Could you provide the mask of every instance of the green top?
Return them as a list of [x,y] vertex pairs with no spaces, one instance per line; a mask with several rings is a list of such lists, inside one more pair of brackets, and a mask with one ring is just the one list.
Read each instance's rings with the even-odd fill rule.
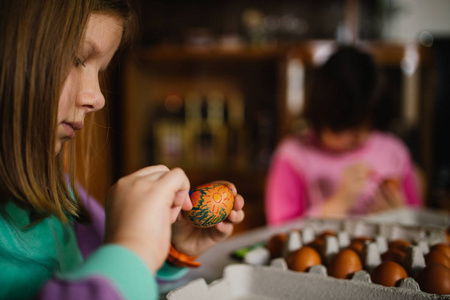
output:
[[[92,275],[98,275],[108,278],[126,299],[139,299],[146,294],[151,299],[158,299],[158,289],[155,277],[138,255],[127,248],[117,245],[106,245],[101,247],[84,262],[78,246],[72,220],[68,224],[64,224],[53,216],[47,218],[32,226],[28,226],[32,218],[29,210],[21,208],[12,202],[7,202],[4,206],[0,206],[0,299],[28,299],[33,297],[47,280],[54,276],[70,280],[76,280],[88,277]],[[163,267],[160,271],[165,279],[173,279],[178,278],[186,272],[186,268]],[[114,263],[110,263],[113,257]]]

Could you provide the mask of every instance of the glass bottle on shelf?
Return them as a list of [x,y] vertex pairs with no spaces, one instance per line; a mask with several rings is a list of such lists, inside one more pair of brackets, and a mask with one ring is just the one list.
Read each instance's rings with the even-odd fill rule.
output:
[[248,157],[247,136],[245,128],[245,109],[244,100],[241,94],[237,93],[232,93],[228,96],[227,103],[227,107],[226,111],[228,128],[228,137],[227,154],[229,165],[236,169],[243,169],[247,167]]
[[168,94],[164,99],[156,114],[153,127],[153,143],[154,163],[159,163],[171,166],[181,165],[183,162],[186,145],[185,146],[184,131],[184,105],[182,97],[177,94]]
[[212,169],[218,167],[222,167],[226,161],[227,129],[224,120],[224,116],[225,98],[223,93],[217,90],[213,90],[208,93],[207,94],[205,99],[203,99],[201,106],[202,117],[200,130],[194,140],[195,146],[195,156],[194,160],[197,166]]

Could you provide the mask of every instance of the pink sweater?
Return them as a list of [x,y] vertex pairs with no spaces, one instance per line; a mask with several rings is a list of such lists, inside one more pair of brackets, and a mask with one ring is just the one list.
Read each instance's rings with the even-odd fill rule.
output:
[[274,154],[272,163],[267,177],[265,206],[266,218],[267,223],[271,225],[279,224],[292,219],[303,216],[314,217],[319,217],[322,205],[336,190],[340,182],[343,171],[349,166],[358,162],[366,163],[372,167],[375,175],[366,185],[351,211],[350,215],[362,215],[368,213],[367,208],[372,199],[378,184],[385,179],[392,178],[400,179],[402,188],[406,199],[406,204],[413,207],[423,205],[414,171],[414,167],[408,151],[404,144],[393,135],[379,132],[373,132],[364,145],[352,151],[343,153],[334,153],[320,147],[312,134],[301,137],[289,137],[282,141]]

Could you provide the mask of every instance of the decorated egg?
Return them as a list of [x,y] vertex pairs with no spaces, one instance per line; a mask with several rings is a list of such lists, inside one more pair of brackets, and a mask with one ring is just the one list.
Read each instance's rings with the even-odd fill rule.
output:
[[183,214],[195,227],[206,228],[211,227],[225,220],[232,210],[234,203],[234,196],[229,188],[220,184],[204,184],[193,189],[190,194],[190,197],[193,207],[190,211],[184,211]]

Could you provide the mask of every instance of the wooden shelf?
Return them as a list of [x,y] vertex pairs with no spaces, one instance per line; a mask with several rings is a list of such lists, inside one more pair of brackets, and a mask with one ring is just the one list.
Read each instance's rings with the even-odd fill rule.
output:
[[138,56],[144,62],[167,62],[178,63],[184,61],[227,61],[231,60],[236,61],[247,61],[271,59],[276,58],[283,54],[279,47],[272,47],[268,46],[264,47],[260,47],[242,46],[230,48],[224,47],[200,47],[178,46],[157,46],[153,47],[140,49]]

